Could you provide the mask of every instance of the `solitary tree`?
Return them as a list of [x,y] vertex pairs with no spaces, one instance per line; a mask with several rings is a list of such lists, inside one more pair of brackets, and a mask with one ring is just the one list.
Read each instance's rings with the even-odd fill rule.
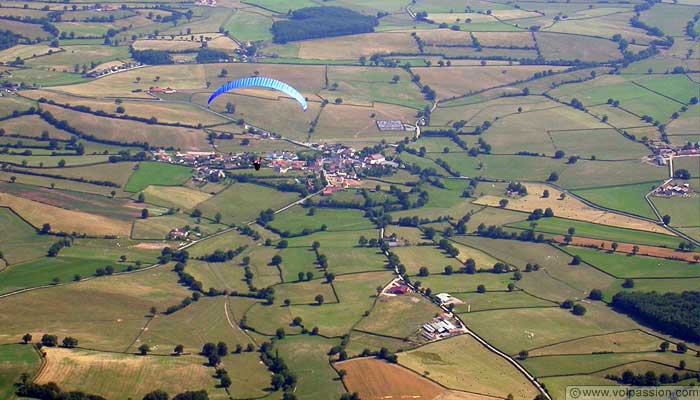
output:
[[662,218],[662,220],[665,225],[669,225],[671,221],[671,216],[669,215],[664,215]]
[[661,352],[667,352],[670,347],[670,342],[666,341],[665,341],[660,344],[659,348]]
[[231,378],[227,375],[229,374],[223,374],[220,379],[221,386],[224,388],[228,388],[230,387],[232,383]]
[[180,355],[184,352],[184,346],[180,344],[177,344],[174,349],[174,353],[179,356]]
[[22,340],[24,344],[28,344],[32,339],[32,335],[29,333],[25,333],[27,334],[23,335]]
[[585,307],[583,305],[579,304],[575,304],[572,309],[573,314],[579,316],[583,316],[586,312],[587,311]]
[[149,345],[144,343],[138,349],[139,353],[142,355],[146,355],[150,352],[150,348]]
[[316,303],[320,306],[321,305],[324,303],[324,296],[320,294],[318,294],[315,298]]

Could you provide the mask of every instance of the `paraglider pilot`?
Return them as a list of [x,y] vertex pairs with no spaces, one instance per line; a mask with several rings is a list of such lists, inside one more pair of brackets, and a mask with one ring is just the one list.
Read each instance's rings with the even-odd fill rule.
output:
[[262,162],[262,158],[260,157],[259,156],[258,160],[254,161],[253,162],[254,167],[256,171],[259,171],[261,167]]

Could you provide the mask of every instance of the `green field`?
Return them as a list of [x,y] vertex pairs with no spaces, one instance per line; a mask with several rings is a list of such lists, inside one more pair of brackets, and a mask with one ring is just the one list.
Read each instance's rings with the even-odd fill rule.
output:
[[44,256],[54,240],[48,237],[38,235],[35,229],[24,221],[13,212],[6,208],[0,208],[0,223],[3,227],[0,233],[0,249],[6,262],[11,265],[19,263]]
[[656,216],[644,197],[648,193],[661,182],[651,182],[632,185],[587,189],[583,190],[573,190],[574,194],[600,206],[656,220]]
[[0,394],[3,398],[10,399],[14,398],[15,388],[15,383],[19,381],[21,373],[27,373],[32,379],[41,362],[38,351],[30,345],[8,344],[0,345]]
[[572,246],[565,249],[569,253],[580,256],[582,260],[618,278],[661,278],[672,277],[681,278],[700,277],[700,273],[696,265],[690,263],[643,256],[633,256],[619,253],[611,254],[606,251],[600,251]]
[[201,210],[206,217],[213,218],[216,213],[220,211],[223,216],[222,221],[225,223],[240,223],[255,219],[260,212],[269,208],[275,210],[299,198],[296,193],[280,192],[270,188],[258,185],[246,183],[237,183],[232,185],[225,190],[196,207]]
[[325,224],[330,232],[341,231],[362,230],[371,229],[373,226],[370,221],[363,217],[361,211],[347,210],[321,209],[316,210],[313,216],[309,215],[310,209],[299,207],[294,207],[276,216],[274,220],[270,225],[281,232],[288,232],[293,235],[301,233],[305,228],[314,231],[319,230]]
[[161,163],[140,163],[135,171],[125,186],[125,190],[129,192],[138,192],[144,189],[150,185],[171,186],[179,186],[192,176],[191,168],[182,166],[177,166]]

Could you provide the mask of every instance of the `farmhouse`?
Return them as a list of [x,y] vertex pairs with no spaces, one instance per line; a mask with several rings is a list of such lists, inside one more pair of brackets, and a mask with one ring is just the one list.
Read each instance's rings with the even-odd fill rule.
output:
[[670,181],[657,188],[653,193],[657,196],[667,197],[676,196],[687,196],[691,191],[690,185],[687,183],[681,183]]
[[380,131],[404,131],[405,129],[403,122],[399,120],[377,120],[376,122],[377,126]]
[[442,306],[443,305],[448,304],[454,301],[454,299],[450,294],[446,293],[440,293],[435,296],[438,300]]

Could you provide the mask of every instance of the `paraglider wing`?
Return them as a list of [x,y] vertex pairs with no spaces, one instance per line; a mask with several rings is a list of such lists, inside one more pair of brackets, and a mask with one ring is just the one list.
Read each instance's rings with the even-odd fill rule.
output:
[[275,79],[263,77],[248,77],[229,82],[223,85],[212,94],[208,100],[208,108],[216,98],[222,94],[236,89],[247,88],[267,88],[282,92],[293,98],[298,102],[299,102],[305,112],[307,111],[307,104],[305,98],[295,89],[291,86]]

